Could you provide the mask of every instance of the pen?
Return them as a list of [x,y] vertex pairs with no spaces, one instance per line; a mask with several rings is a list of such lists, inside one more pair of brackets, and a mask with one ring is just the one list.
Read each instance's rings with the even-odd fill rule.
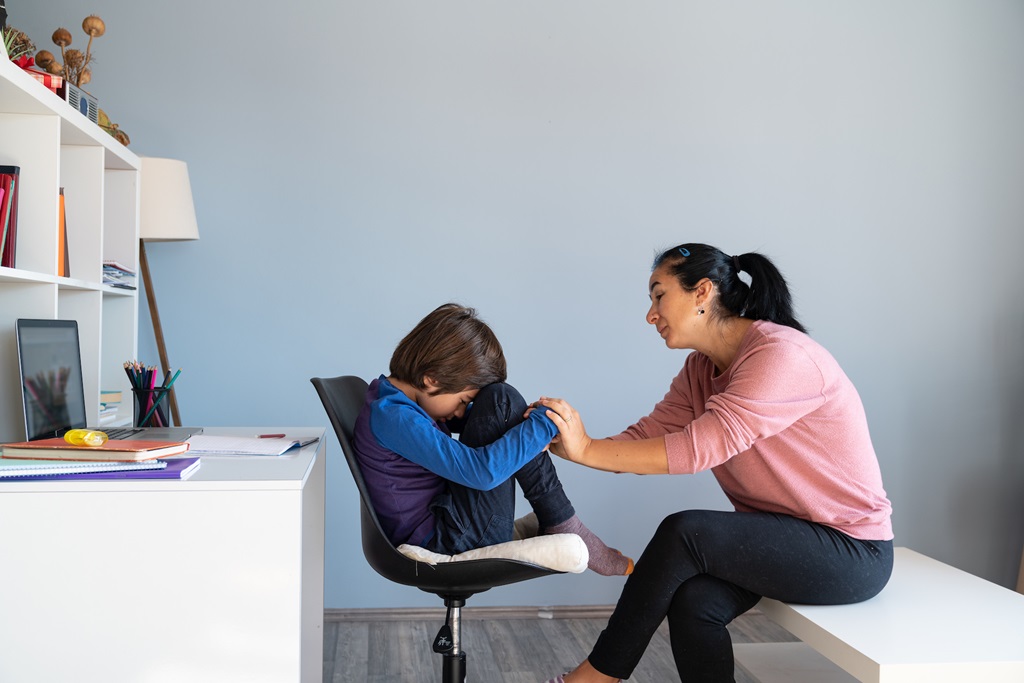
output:
[[257,435],[257,438],[265,439],[266,438],[284,438],[287,436],[282,433],[278,434],[261,434]]

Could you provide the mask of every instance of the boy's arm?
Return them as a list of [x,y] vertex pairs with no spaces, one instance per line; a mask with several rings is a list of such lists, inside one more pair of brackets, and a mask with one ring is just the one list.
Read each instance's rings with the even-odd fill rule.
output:
[[370,425],[374,435],[382,446],[446,479],[478,490],[490,490],[508,479],[524,465],[544,450],[557,433],[554,422],[536,410],[522,423],[491,444],[476,448],[468,447],[436,428],[432,422],[413,407],[393,404],[384,408],[372,407],[370,417]]

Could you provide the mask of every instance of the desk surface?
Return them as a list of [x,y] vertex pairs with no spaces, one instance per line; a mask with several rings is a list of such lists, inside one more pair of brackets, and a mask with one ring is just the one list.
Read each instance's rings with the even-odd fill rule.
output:
[[[320,442],[315,442],[300,449],[295,449],[279,456],[202,455],[200,468],[187,479],[162,479],[63,480],[59,478],[28,481],[0,480],[0,494],[11,492],[86,491],[109,490],[125,491],[142,490],[208,490],[227,487],[236,489],[259,490],[302,489]],[[209,427],[202,433],[214,435],[249,436],[270,431],[300,438],[324,437],[324,428],[296,427]]]

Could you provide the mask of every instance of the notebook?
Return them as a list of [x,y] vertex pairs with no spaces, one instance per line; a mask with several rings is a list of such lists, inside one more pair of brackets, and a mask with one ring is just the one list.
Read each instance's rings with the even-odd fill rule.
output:
[[120,429],[114,430],[87,425],[83,377],[77,320],[18,319],[16,325],[25,432],[27,441],[61,436],[70,429],[89,428],[107,432],[111,439],[140,439],[160,441],[186,441],[191,435],[202,432],[201,428],[181,427],[157,427]]
[[115,462],[111,461],[63,461],[18,459],[20,460],[0,460],[0,479],[39,477],[54,478],[55,476],[68,477],[74,475],[81,476],[87,474],[122,472],[160,471],[169,468],[168,461]]

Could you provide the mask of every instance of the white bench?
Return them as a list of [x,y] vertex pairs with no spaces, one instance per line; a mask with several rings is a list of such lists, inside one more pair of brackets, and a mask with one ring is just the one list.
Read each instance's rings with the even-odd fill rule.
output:
[[893,574],[887,587],[876,597],[863,603],[841,606],[813,606],[788,604],[764,598],[759,604],[760,610],[804,642],[789,644],[739,644],[735,646],[737,665],[763,683],[808,681],[816,683],[857,681],[868,683],[1024,683],[1024,595],[1020,594],[927,557],[906,548],[896,548]]

